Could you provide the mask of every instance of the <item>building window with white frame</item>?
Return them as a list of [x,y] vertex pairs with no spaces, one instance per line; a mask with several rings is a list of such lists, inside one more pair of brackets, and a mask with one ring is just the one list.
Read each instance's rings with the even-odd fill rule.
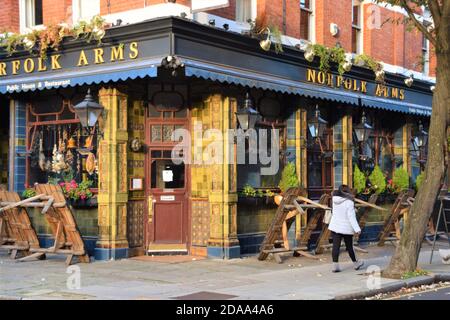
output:
[[21,3],[21,12],[20,12],[22,24],[25,28],[31,28],[35,26],[42,25],[43,23],[43,17],[42,0],[22,0]]
[[361,43],[361,37],[362,31],[361,33],[362,26],[361,1],[359,0],[353,0],[352,11],[352,53],[360,53],[362,52]]
[[313,10],[312,9],[312,1],[314,0],[300,0],[300,39],[307,40],[312,40],[311,38],[311,34],[312,26],[311,28],[312,14]]
[[423,74],[428,75],[429,73],[429,59],[430,61],[429,52],[429,41],[426,37],[426,36],[422,34],[422,64],[423,68],[422,70]]
[[246,23],[252,20],[253,20],[253,13],[252,15],[253,9],[253,3],[252,5],[253,0],[236,0],[236,21],[238,22],[242,22]]
[[100,13],[100,0],[73,0],[72,2],[73,14],[73,20],[74,22],[82,20],[90,20],[93,16],[101,14]]

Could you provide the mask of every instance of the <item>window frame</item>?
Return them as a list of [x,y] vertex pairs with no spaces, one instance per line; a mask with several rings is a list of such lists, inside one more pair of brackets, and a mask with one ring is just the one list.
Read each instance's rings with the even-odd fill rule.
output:
[[[36,0],[20,0],[19,5],[19,19],[20,29],[21,33],[25,33],[27,30],[39,28],[39,27],[43,26],[43,8],[42,0],[41,1],[42,19],[42,23],[38,24],[36,22]],[[33,25],[28,25],[29,20],[30,21],[34,21]]]
[[[74,23],[83,20],[88,20],[91,18],[82,17],[82,0],[72,0],[72,18]],[[91,16],[99,15],[101,10],[101,2],[102,1],[98,0],[98,11]],[[91,1],[93,0],[89,0]]]
[[[352,41],[352,45],[351,52],[355,54],[359,54],[363,52],[362,48],[363,40],[362,42],[363,26],[363,19],[362,4],[360,0],[352,0],[352,36],[351,34]],[[354,13],[355,15],[355,7],[358,7],[357,13],[358,15],[358,20],[356,24],[354,23],[355,18]],[[354,41],[355,43],[355,48],[354,45]],[[354,35],[355,33],[355,37],[354,39]]]
[[[314,8],[314,0],[309,0],[308,3],[309,3],[308,7],[302,5],[302,1],[301,0],[299,1],[300,15],[300,20],[302,16],[302,12],[306,13],[307,17],[308,17],[308,21],[306,24],[308,28],[307,32],[307,36],[305,40],[302,34],[301,36],[302,32],[300,28],[300,39],[309,41],[313,41],[313,32],[314,28],[313,24],[314,18],[313,20]],[[300,26],[301,28],[302,24],[300,21]]]
[[[235,21],[238,23],[242,23],[247,24],[249,19],[253,21],[254,20],[256,19],[257,11],[257,4],[255,0],[236,0],[235,13]],[[239,15],[240,17],[239,10],[241,7],[241,5],[238,5],[238,1],[246,1],[250,2],[250,17],[244,21],[238,20]]]

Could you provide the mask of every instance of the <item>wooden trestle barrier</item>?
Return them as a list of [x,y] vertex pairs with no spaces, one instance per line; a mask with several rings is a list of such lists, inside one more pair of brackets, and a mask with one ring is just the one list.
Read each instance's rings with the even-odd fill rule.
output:
[[383,246],[386,241],[391,241],[394,245],[394,241],[401,239],[400,238],[400,232],[399,219],[401,215],[406,216],[414,201],[414,190],[410,190],[406,191],[403,191],[399,194],[394,203],[390,212],[386,218],[384,224],[383,228],[380,233],[379,238],[378,246]]
[[[30,249],[35,249],[39,248],[39,243],[37,235],[32,225],[29,217],[24,207],[13,206],[0,208],[0,248],[10,250],[11,254],[10,255],[13,260],[20,256],[26,256],[30,254]],[[0,191],[0,202],[9,204],[21,202],[18,194],[14,192]]]
[[[28,231],[26,241],[28,245],[24,247],[24,236],[20,237],[18,233],[5,232],[9,240],[9,245],[13,244],[21,250],[25,252],[25,256],[17,261],[27,261],[33,259],[44,259],[46,254],[60,254],[67,255],[66,264],[70,265],[76,255],[80,262],[89,263],[89,256],[85,249],[83,240],[79,231],[72,213],[66,202],[63,192],[60,186],[41,184],[35,186],[37,196],[21,201],[16,193],[0,191],[0,216],[4,211],[9,218],[12,214],[16,219],[20,216],[21,222],[20,228]],[[54,245],[49,248],[40,248],[37,239],[36,232],[32,229],[30,221],[25,209],[26,207],[42,208],[42,214],[44,214],[54,237]],[[12,249],[3,244],[1,247]]]
[[[375,193],[369,199],[369,201],[367,202],[357,198],[354,199],[356,209],[357,219],[361,229],[361,231],[365,228],[367,216],[370,209],[375,209],[383,211],[387,211],[386,209],[375,205],[376,201],[378,197]],[[328,225],[324,223],[322,227],[322,230],[317,240],[315,249],[315,253],[319,254],[323,253],[324,249],[332,247],[329,240],[332,232],[328,229]],[[367,250],[361,249],[357,244],[359,237],[354,238],[355,243],[354,250],[362,252],[367,253]]]
[[[278,263],[282,262],[280,254],[291,253],[295,255],[299,255],[314,259],[319,259],[307,252],[307,247],[301,244],[291,249],[288,240],[288,230],[296,215],[304,215],[308,209],[330,210],[330,208],[326,206],[306,198],[306,191],[302,188],[290,188],[286,193],[281,201],[274,218],[267,232],[264,240],[262,244],[258,258],[260,260],[266,260],[270,253]],[[282,238],[281,244],[278,239]],[[277,247],[277,245],[282,245],[282,247]]]

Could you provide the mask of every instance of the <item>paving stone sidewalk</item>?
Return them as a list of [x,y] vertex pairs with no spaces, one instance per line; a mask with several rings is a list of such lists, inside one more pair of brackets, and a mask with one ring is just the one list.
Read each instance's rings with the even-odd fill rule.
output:
[[[11,260],[3,250],[0,254],[0,299],[166,299],[268,299],[272,300],[283,299],[291,300],[302,299],[313,299],[324,300],[368,290],[368,285],[374,284],[378,280],[366,274],[367,267],[372,266],[384,267],[388,263],[394,248],[389,245],[382,248],[371,246],[368,254],[358,254],[366,262],[365,269],[358,271],[354,271],[346,253],[342,252],[342,273],[331,273],[331,258],[329,253],[321,255],[319,261],[303,258],[286,257],[281,265],[272,260],[260,262],[254,256],[241,259],[227,260],[204,259],[193,257],[163,257],[131,259],[115,261],[99,261],[88,264],[77,264],[68,269],[64,262],[64,257],[52,256],[43,261],[17,263]],[[450,273],[450,265],[444,265],[436,253],[432,265],[427,264],[430,256],[429,248],[423,248],[420,258],[421,268],[435,273]],[[80,289],[69,289],[77,285],[73,272],[80,271]],[[394,285],[398,280],[380,279],[382,286]]]

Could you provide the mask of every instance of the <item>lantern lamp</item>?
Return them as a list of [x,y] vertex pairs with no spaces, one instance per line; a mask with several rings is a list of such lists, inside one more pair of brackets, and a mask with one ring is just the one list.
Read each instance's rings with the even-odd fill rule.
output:
[[259,117],[259,113],[253,108],[252,101],[250,97],[250,95],[247,91],[244,102],[244,106],[237,111],[236,114],[238,122],[241,128],[245,131],[249,129],[254,129],[257,121]]
[[85,99],[78,104],[74,106],[74,110],[80,121],[82,127],[86,129],[93,128],[96,124],[100,115],[104,111],[104,107],[93,100],[91,93],[89,88]]
[[323,135],[327,126],[328,122],[322,118],[321,119],[320,112],[318,105],[316,105],[315,115],[313,119],[310,121],[308,125],[309,131],[313,139],[317,139],[318,138],[323,137]]
[[419,123],[419,129],[416,136],[414,137],[414,141],[416,145],[419,149],[426,147],[428,142],[428,132],[427,132],[423,129],[423,125],[420,121]]
[[359,124],[354,127],[354,132],[355,130],[356,137],[359,143],[365,143],[369,137],[373,129],[374,128],[367,123],[367,119],[364,111],[362,115],[361,121]]

